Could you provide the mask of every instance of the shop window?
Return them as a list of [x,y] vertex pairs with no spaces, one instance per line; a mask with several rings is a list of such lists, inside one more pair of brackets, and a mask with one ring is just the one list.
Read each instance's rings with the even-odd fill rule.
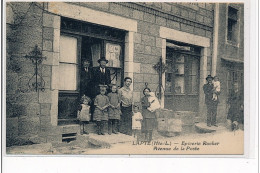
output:
[[234,83],[238,83],[238,87],[241,92],[243,92],[244,88],[244,78],[243,71],[240,70],[236,68],[231,68],[228,70],[227,77],[227,82],[228,94],[230,94],[232,92]]
[[[60,40],[60,58],[59,71],[60,75],[59,82],[59,90],[77,90],[77,75],[78,71],[77,54],[77,38],[68,36],[61,35]],[[68,44],[70,48],[68,50]]]
[[167,42],[166,46],[166,61],[165,84],[165,108],[174,110],[175,111],[194,111],[194,112],[198,111],[199,95],[199,89],[200,73],[199,75],[200,67],[200,54],[201,50],[200,47],[195,47],[185,44],[177,42]]
[[233,42],[237,43],[235,42],[239,41],[237,40],[238,34],[238,10],[234,8],[229,6],[228,9],[228,19],[227,24],[228,22],[227,27],[227,40]]
[[198,94],[199,78],[199,56],[194,55],[190,54],[186,54],[185,52],[179,51],[175,51],[172,49],[168,48],[167,50],[166,63],[167,68],[166,69],[165,78],[166,84],[165,89],[166,93],[171,94]]

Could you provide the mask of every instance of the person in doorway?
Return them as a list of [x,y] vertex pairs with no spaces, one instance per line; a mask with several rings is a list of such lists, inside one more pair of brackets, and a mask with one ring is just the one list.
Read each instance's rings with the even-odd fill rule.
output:
[[93,70],[93,81],[92,79],[94,86],[94,95],[97,95],[99,92],[99,87],[97,86],[102,85],[110,86],[111,82],[110,74],[110,70],[106,67],[106,65],[108,62],[108,60],[104,57],[103,57],[99,59],[98,62],[100,65],[99,67]]
[[213,82],[213,77],[210,75],[208,75],[206,79],[207,80],[207,84],[204,84],[203,89],[205,96],[205,103],[207,107],[207,125],[208,127],[215,126],[217,127],[216,121],[217,111],[218,102],[218,98],[217,96],[217,100],[213,100],[213,98],[214,86],[212,80]]
[[150,104],[149,99],[151,90],[149,88],[145,88],[143,91],[144,97],[143,96],[141,100],[142,106],[142,113],[143,117],[142,130],[145,134],[145,141],[151,142],[154,128],[156,127],[156,116],[155,112],[152,112],[147,109],[151,106],[151,102]]
[[127,76],[124,80],[124,86],[121,88],[120,88],[118,92],[121,104],[121,110],[122,114],[121,117],[120,132],[131,136],[132,134],[132,110],[133,94],[132,89],[131,91],[130,86],[132,82],[132,78],[128,77]]
[[92,100],[91,103],[90,107],[91,113],[91,119],[93,119],[94,105],[94,101],[93,101],[96,95],[95,95],[93,91],[94,91],[93,82],[92,83],[93,76],[93,72],[91,66],[90,68],[90,64],[89,60],[85,59],[82,63],[82,67],[80,81],[80,97],[82,97],[84,95],[88,97]]
[[105,95],[106,93],[107,86],[105,85],[100,85],[100,94],[96,96],[96,97],[94,101],[95,108],[94,113],[93,119],[96,121],[97,125],[97,131],[98,135],[105,135],[105,133],[104,128],[108,120],[108,108],[110,104],[109,103],[109,98]]
[[118,132],[118,126],[120,118],[121,113],[120,106],[120,101],[119,96],[117,91],[117,87],[114,83],[111,88],[111,90],[112,92],[108,94],[109,102],[110,100],[110,105],[108,109],[108,119],[109,117],[108,124],[108,133],[110,134],[112,133],[117,134]]
[[91,82],[92,78],[92,69],[90,67],[90,63],[86,58],[82,63],[82,67],[83,67],[81,71],[80,86],[80,92],[81,94],[79,95],[83,96],[84,95],[88,97],[93,98],[92,89],[91,91],[92,87],[91,85],[92,81]]
[[237,130],[240,126],[242,130],[244,128],[242,127],[244,123],[243,102],[243,96],[242,92],[239,91],[238,83],[236,81],[233,85],[233,88],[230,94],[228,99],[229,109],[227,119],[231,122],[228,124],[231,124],[231,130]]

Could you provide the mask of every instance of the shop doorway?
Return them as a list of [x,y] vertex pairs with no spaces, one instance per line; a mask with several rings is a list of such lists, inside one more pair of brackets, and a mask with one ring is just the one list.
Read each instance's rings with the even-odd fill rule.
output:
[[[97,60],[101,57],[106,57],[109,61],[107,65],[111,72],[111,83],[115,84],[120,87],[122,85],[124,57],[123,58],[124,46],[125,32],[120,30],[115,29],[78,21],[66,18],[62,18],[61,24],[60,47],[59,72],[59,86],[58,109],[58,124],[60,125],[77,123],[77,113],[80,97],[86,92],[82,82],[87,80],[81,80],[85,77],[83,74],[83,61],[87,60],[90,63],[89,68],[90,72],[99,67]],[[93,99],[95,95],[88,95]],[[88,82],[92,83],[90,79]],[[91,91],[87,93],[92,93]]]

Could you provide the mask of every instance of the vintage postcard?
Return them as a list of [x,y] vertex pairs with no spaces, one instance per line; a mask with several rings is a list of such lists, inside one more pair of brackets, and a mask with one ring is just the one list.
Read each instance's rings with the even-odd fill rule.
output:
[[248,126],[244,126],[244,95],[245,69],[245,63],[249,57],[244,52],[245,22],[244,3],[174,2],[42,2],[24,2],[9,1],[4,4],[6,10],[5,17],[5,57],[6,73],[5,98],[6,110],[4,114],[6,154],[11,155],[128,155],[234,155],[243,156],[245,152],[245,132]]

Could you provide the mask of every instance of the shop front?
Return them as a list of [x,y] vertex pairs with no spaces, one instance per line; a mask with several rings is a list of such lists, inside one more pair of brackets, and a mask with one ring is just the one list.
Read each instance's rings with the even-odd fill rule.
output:
[[[93,71],[95,68],[99,68],[98,59],[104,57],[108,60],[107,67],[110,71],[111,84],[115,84],[119,87],[121,86],[124,75],[123,70],[124,72],[124,49],[125,31],[80,21],[62,17],[61,20],[60,48],[59,69],[59,87],[58,110],[58,124],[66,124],[76,122],[77,114],[77,108],[79,104],[79,97],[86,93],[92,100],[95,97],[93,88],[95,80],[93,77]],[[89,61],[88,71],[90,75],[90,79],[86,81],[83,74],[83,62]],[[84,85],[91,86],[86,89],[90,91],[85,91]]]

